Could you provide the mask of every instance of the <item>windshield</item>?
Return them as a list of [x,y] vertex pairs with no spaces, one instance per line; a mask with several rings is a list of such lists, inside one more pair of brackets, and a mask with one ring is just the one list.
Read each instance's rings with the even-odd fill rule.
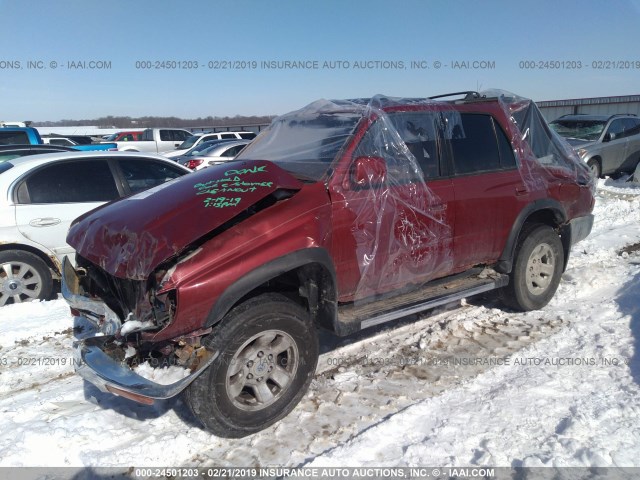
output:
[[300,110],[276,118],[266,131],[260,135],[237,156],[235,160],[269,160],[300,178],[316,181],[323,177],[362,117],[364,108],[353,104],[345,105],[324,100],[319,100]]
[[195,144],[201,137],[200,135],[195,135],[187,138],[183,143],[179,145],[178,149],[188,149],[192,148]]
[[12,168],[14,165],[8,161],[12,159],[10,158],[0,158],[0,174]]
[[606,121],[592,120],[556,120],[549,124],[552,129],[561,136],[567,138],[589,141],[594,141],[599,138],[606,124]]
[[114,141],[118,135],[119,134],[115,133],[110,135],[103,140],[107,141]]

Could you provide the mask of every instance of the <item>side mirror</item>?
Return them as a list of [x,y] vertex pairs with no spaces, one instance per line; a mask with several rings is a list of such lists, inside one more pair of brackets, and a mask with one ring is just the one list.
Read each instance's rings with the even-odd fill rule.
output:
[[362,157],[357,157],[354,163],[354,168],[352,172],[352,181],[355,187],[360,189],[374,187],[382,185],[385,180],[387,172],[385,160],[383,158],[375,156],[360,156]]
[[603,138],[603,142],[608,142],[615,139],[616,136],[615,133],[606,133]]

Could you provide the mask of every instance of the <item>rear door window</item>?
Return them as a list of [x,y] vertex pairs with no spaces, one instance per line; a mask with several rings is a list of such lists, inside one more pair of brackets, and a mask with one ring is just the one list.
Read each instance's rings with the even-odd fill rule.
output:
[[223,157],[234,157],[246,146],[244,145],[238,145],[229,148],[224,151],[220,156]]
[[163,141],[172,141],[174,140],[174,136],[173,131],[169,130],[160,130],[160,140]]
[[453,161],[454,173],[459,175],[500,169],[500,154],[492,119],[489,115],[475,114],[461,114],[462,123],[454,126],[450,142]]
[[174,130],[173,132],[173,136],[175,141],[184,141],[188,138],[192,136],[192,134],[188,132],[180,130]]
[[131,192],[136,193],[161,184],[185,174],[183,170],[166,163],[153,161],[124,159],[116,159],[123,176],[123,177]]

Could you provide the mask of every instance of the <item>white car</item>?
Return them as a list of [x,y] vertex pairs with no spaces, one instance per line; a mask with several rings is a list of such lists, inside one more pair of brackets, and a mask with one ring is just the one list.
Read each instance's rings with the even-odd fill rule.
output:
[[245,146],[252,142],[250,140],[240,140],[236,141],[232,141],[216,144],[199,151],[194,151],[189,155],[174,158],[175,161],[193,170],[199,170],[211,166],[227,162],[233,160]]
[[72,220],[106,202],[136,193],[189,173],[189,169],[159,155],[127,152],[61,152],[16,158],[0,163],[0,306],[36,299],[49,299],[53,291],[53,279],[59,277],[62,259],[68,255],[70,260],[74,262],[74,250],[66,242],[67,233]]
[[256,133],[247,131],[240,131],[236,132],[220,132],[203,134],[199,133],[195,134],[188,138],[175,150],[163,152],[161,154],[169,158],[174,158],[181,156],[198,145],[204,142],[214,140],[222,140],[235,139],[239,140],[244,139],[250,140],[254,139],[257,135]]

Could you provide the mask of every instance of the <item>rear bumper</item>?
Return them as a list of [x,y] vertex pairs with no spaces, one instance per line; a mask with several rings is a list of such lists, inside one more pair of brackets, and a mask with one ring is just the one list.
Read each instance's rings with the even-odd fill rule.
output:
[[590,233],[592,229],[594,220],[594,216],[591,214],[585,216],[572,219],[569,223],[571,243],[573,245],[586,238]]
[[154,399],[168,399],[180,393],[214,361],[217,355],[210,352],[208,359],[202,362],[198,368],[188,376],[170,385],[162,385],[140,376],[125,364],[109,355],[107,351],[120,349],[112,336],[99,336],[90,338],[74,343],[75,365],[76,372],[82,377],[103,391],[112,393],[143,403],[152,404]]

